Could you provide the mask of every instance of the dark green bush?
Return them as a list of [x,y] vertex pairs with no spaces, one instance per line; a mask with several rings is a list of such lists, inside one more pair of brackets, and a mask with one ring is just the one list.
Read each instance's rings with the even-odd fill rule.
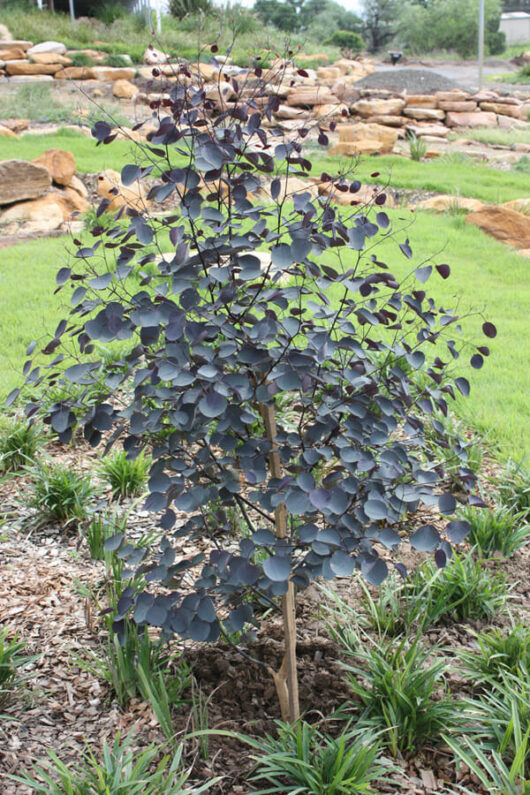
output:
[[352,31],[338,30],[325,40],[324,44],[333,46],[337,46],[342,49],[349,50],[356,52],[361,52],[364,48],[364,41],[358,33]]

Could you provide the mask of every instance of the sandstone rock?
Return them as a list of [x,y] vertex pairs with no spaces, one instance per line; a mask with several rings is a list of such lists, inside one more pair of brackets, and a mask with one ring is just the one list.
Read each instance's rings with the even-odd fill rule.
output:
[[326,118],[349,117],[349,111],[347,105],[343,104],[323,104],[313,106],[313,114],[315,118],[320,119]]
[[7,61],[5,68],[8,74],[13,75],[21,75],[25,76],[30,75],[53,75],[61,69],[61,65],[57,64],[43,64],[31,63],[28,61]]
[[75,174],[71,179],[68,187],[72,190],[76,192],[82,197],[86,199],[88,198],[88,191],[82,180],[78,177]]
[[472,95],[472,99],[477,102],[488,101],[499,101],[499,96],[496,92],[486,89],[482,89]]
[[43,83],[46,82],[53,82],[55,76],[46,74],[35,74],[33,75],[16,75],[10,76],[10,83],[11,85],[31,83],[33,85],[39,82]]
[[360,139],[354,142],[340,142],[328,150],[328,155],[347,155],[351,156],[364,155],[371,155],[388,153],[388,150],[382,148],[381,142],[370,139]]
[[512,147],[513,150],[517,152],[521,152],[526,153],[530,152],[530,144],[522,143],[515,143]]
[[453,102],[454,101],[465,101],[470,98],[469,92],[463,91],[459,89],[455,89],[448,91],[438,91],[434,94],[438,102],[443,101]]
[[29,56],[37,54],[46,53],[53,53],[63,55],[67,52],[67,47],[62,43],[55,41],[46,41],[37,44],[31,47],[27,51]]
[[4,24],[0,24],[0,42],[8,41],[12,39],[12,36],[8,28]]
[[58,80],[84,80],[93,79],[93,72],[91,67],[81,66],[82,67],[71,66],[69,67],[62,68],[54,74],[54,78]]
[[87,48],[83,49],[77,50],[68,50],[66,54],[68,57],[72,57],[73,55],[80,54],[86,55],[89,58],[95,63],[101,63],[108,58],[108,53],[98,50]]
[[228,106],[228,104],[235,94],[232,84],[221,80],[221,81],[205,85],[204,88],[206,98],[214,102],[217,110],[224,111]]
[[442,110],[446,111],[461,112],[474,112],[477,108],[477,103],[473,101],[446,101],[440,100],[437,106]]
[[274,114],[276,118],[282,119],[286,119],[309,118],[309,113],[303,109],[292,107],[282,104]]
[[87,198],[80,195],[79,192],[69,187],[60,190],[55,188],[44,197],[51,203],[56,203],[60,208],[62,212],[64,221],[70,221],[75,213],[84,213],[88,210],[89,204]]
[[485,206],[483,202],[476,199],[453,195],[446,195],[443,194],[420,201],[417,205],[418,209],[433,210],[437,212],[444,212],[448,210],[455,209],[464,210],[468,212],[480,211]]
[[417,137],[434,136],[444,138],[449,135],[449,129],[443,125],[429,124],[421,124],[416,125],[408,123],[406,129],[412,133]]
[[438,106],[438,101],[436,97],[432,95],[412,95],[405,94],[406,106],[423,107],[429,109],[436,109]]
[[101,173],[98,178],[97,193],[101,196],[110,200],[109,211],[117,211],[120,207],[127,206],[139,211],[145,210],[152,203],[145,198],[145,192],[142,186],[137,181],[131,185],[126,187],[122,185],[120,174],[113,170],[109,169]]
[[25,52],[29,50],[33,45],[32,41],[15,39],[9,39],[9,47],[17,48],[21,49]]
[[342,58],[335,62],[334,62],[332,66],[339,69],[343,75],[351,76],[358,80],[365,76],[374,72],[376,68],[370,59],[359,59],[361,60]]
[[396,99],[374,99],[372,100],[362,99],[358,101],[352,106],[352,110],[364,117],[379,115],[388,115],[399,116],[405,106],[404,100],[398,98]]
[[10,129],[2,124],[0,124],[0,137],[5,137],[16,138],[18,137],[15,132],[14,132]]
[[[362,141],[366,148],[372,151],[377,151],[381,153],[390,153],[398,138],[397,130],[383,125],[359,123],[355,125],[343,125],[338,128],[339,136],[339,146],[344,143],[356,143]],[[365,142],[370,140],[376,148],[366,147]]]
[[[291,197],[297,194],[305,193],[309,193],[312,199],[317,197],[319,191],[318,190],[316,184],[311,181],[302,179],[294,176],[289,176],[288,180],[284,175],[279,177],[280,185],[280,191],[278,201],[282,201],[287,197]],[[263,192],[270,198],[270,185],[268,185]]]
[[366,119],[366,123],[373,124],[379,124],[397,128],[401,128],[407,124],[407,119],[401,116],[385,115],[374,115],[376,116],[371,116]]
[[525,249],[530,248],[530,217],[507,207],[489,205],[467,216],[466,221],[481,228],[485,232],[500,241],[519,249]]
[[332,82],[340,78],[343,72],[338,68],[331,66],[327,67],[320,67],[316,70],[317,78],[321,81],[327,81]]
[[353,104],[361,98],[361,92],[357,89],[348,84],[342,79],[335,82],[331,88],[332,94],[334,94],[339,101],[343,101],[350,104]]
[[13,223],[23,225],[24,231],[31,232],[44,233],[52,231],[59,228],[62,224],[64,220],[62,211],[57,203],[48,201],[44,198],[31,201],[26,201],[18,203],[0,215],[0,223],[7,224]]
[[20,159],[0,161],[0,205],[13,203],[42,196],[50,186],[51,182],[50,174],[46,168]]
[[160,50],[153,47],[148,47],[145,51],[143,55],[143,59],[146,64],[150,66],[153,66],[167,63],[169,59],[169,56]]
[[406,106],[403,110],[403,115],[419,120],[443,120],[445,117],[445,112],[442,110],[429,108],[418,106]]
[[530,198],[525,198],[521,199],[517,199],[502,203],[500,206],[516,211],[525,215],[530,215]]
[[[443,137],[439,135],[425,135],[421,137],[425,143],[438,144],[448,144],[447,140]],[[427,158],[431,156],[428,150],[425,156]]]
[[64,55],[60,55],[55,53],[50,53],[46,52],[44,53],[36,53],[30,56],[30,60],[35,63],[44,64],[59,64],[63,66],[69,66],[73,63],[70,58]]
[[92,77],[97,80],[108,82],[122,79],[129,80],[134,79],[137,70],[133,67],[123,67],[117,68],[101,66],[91,67]]
[[447,126],[452,127],[489,127],[487,128],[497,127],[497,115],[493,113],[481,111],[477,111],[469,113],[457,113],[449,111],[447,113],[445,122]]
[[127,80],[118,80],[114,82],[112,90],[113,95],[121,99],[132,99],[139,91],[138,87],[129,81]]
[[519,119],[522,118],[522,112],[520,106],[497,102],[481,102],[480,105],[482,111],[491,112]]
[[15,133],[19,133],[24,131],[28,129],[30,124],[29,120],[25,119],[6,119],[1,122],[3,126]]
[[26,54],[22,49],[13,47],[5,49],[0,47],[0,59],[5,62],[5,61],[24,60],[26,59]]
[[308,87],[292,88],[287,95],[287,105],[292,106],[298,106],[302,107],[307,106],[311,107],[318,104],[333,104],[335,99],[329,88],[320,86]]
[[64,186],[69,185],[76,170],[76,165],[74,155],[68,151],[56,149],[49,149],[40,156],[32,160],[32,162],[45,167],[51,175],[53,181],[58,184]]
[[530,248],[528,249],[522,249],[517,251],[517,254],[524,257],[529,258],[530,258]]

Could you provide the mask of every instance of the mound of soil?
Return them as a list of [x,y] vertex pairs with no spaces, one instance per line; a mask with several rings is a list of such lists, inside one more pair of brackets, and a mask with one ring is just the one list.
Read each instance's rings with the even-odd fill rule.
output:
[[440,90],[450,90],[459,87],[457,83],[432,70],[414,68],[406,69],[391,69],[379,70],[368,75],[355,83],[356,87],[378,88],[401,92],[405,90],[411,94],[430,94]]

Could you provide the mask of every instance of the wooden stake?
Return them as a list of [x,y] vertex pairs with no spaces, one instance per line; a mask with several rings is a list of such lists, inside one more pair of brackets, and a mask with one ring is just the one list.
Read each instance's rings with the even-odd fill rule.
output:
[[[285,652],[281,668],[276,672],[269,668],[274,681],[280,704],[282,718],[285,722],[294,723],[300,716],[297,670],[296,663],[296,621],[294,584],[289,580],[287,592],[282,598],[283,623]],[[274,478],[281,479],[283,475],[281,461],[276,445],[277,429],[275,419],[274,406],[260,404],[260,411],[264,422],[267,437],[271,444],[271,450],[269,457],[271,473]],[[275,508],[275,519],[276,537],[281,538],[287,537],[287,510],[284,502]]]

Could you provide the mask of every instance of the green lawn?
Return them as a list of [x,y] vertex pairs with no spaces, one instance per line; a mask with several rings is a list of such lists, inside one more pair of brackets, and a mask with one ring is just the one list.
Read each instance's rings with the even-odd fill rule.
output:
[[52,148],[68,150],[74,154],[78,173],[93,173],[110,168],[120,171],[125,164],[135,161],[131,159],[135,152],[135,147],[127,141],[115,141],[110,145],[104,145],[96,146],[96,140],[70,130],[60,130],[56,133],[49,135],[24,135],[17,139],[13,138],[0,138],[0,159],[6,159],[17,158],[25,160],[31,160]]
[[[499,203],[518,198],[526,198],[530,196],[529,176],[512,171],[503,171],[472,162],[469,158],[444,157],[419,163],[397,155],[389,155],[378,157],[366,157],[355,165],[354,177],[363,183],[380,184],[388,182],[393,189],[417,189],[447,194],[456,194],[475,198],[492,203]],[[326,171],[332,174],[349,167],[344,158],[328,157],[315,150],[306,156],[313,159],[312,175],[317,176]],[[378,171],[378,176],[370,176]]]
[[[530,303],[530,286],[527,278],[528,262],[503,245],[483,234],[480,230],[465,223],[462,216],[440,215],[419,212],[412,216],[401,211],[389,212],[398,227],[413,220],[410,229],[397,235],[397,243],[409,235],[414,253],[413,265],[436,253],[435,261],[450,263],[452,276],[445,282],[435,274],[427,284],[429,290],[449,307],[461,298],[460,310],[477,309],[498,326],[498,337],[490,342],[480,332],[481,318],[471,317],[465,323],[465,332],[474,340],[490,346],[492,354],[481,371],[472,370],[464,358],[458,366],[472,384],[471,398],[459,402],[457,412],[487,437],[491,445],[498,447],[501,458],[511,456],[519,460],[529,449],[530,411],[527,398],[530,390],[527,345],[529,333],[528,307]],[[34,337],[43,343],[64,314],[61,310],[62,293],[53,297],[55,273],[67,260],[68,238],[35,241],[0,250],[0,304],[3,320],[3,333],[0,344],[0,398],[4,398],[15,386],[20,385],[25,347]],[[396,240],[382,242],[377,256],[384,259],[398,275],[405,275],[412,266],[398,250]]]

